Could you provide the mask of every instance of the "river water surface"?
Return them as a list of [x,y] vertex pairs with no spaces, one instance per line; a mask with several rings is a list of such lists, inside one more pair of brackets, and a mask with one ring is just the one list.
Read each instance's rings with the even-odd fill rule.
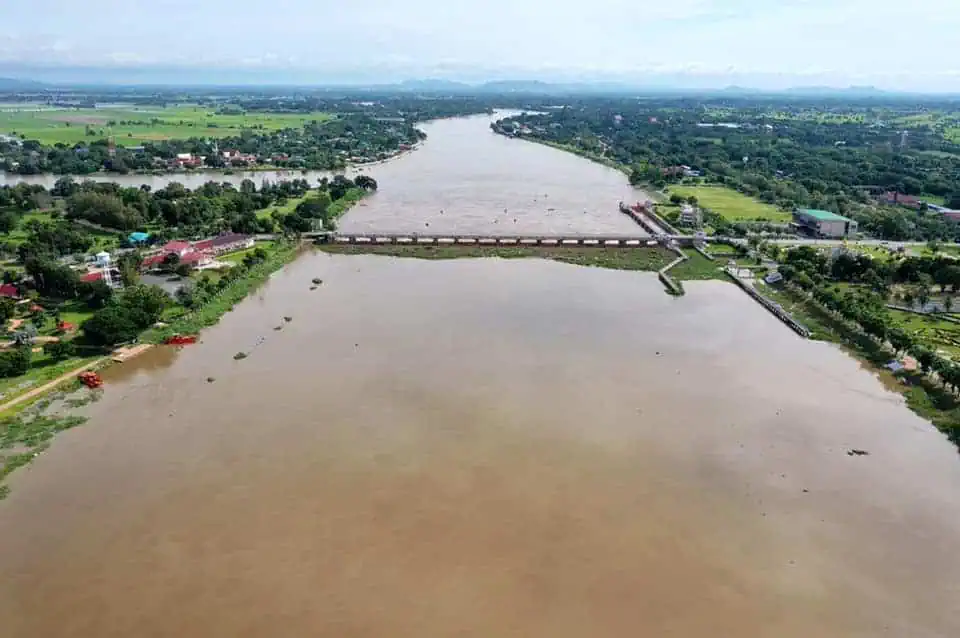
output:
[[[181,350],[161,348],[107,372],[105,398],[89,407],[89,423],[58,436],[48,452],[12,476],[10,498],[0,503],[0,634],[7,638],[61,637],[464,636],[892,637],[927,638],[960,636],[960,465],[955,448],[855,361],[831,345],[801,340],[733,286],[722,282],[689,283],[682,299],[667,297],[653,274],[601,270],[541,261],[465,260],[438,262],[308,253],[205,333],[201,344]],[[414,194],[406,212],[390,192],[406,161],[410,179],[423,182],[433,136],[423,150],[390,165],[377,201],[352,212],[346,222],[363,227],[368,213],[396,226],[437,220],[455,188],[494,200],[517,192],[506,207],[539,216],[525,183],[565,171],[564,183],[592,183],[598,202],[628,187],[616,173],[547,148],[502,140],[555,165],[501,175],[502,186],[443,186],[446,174],[464,178],[460,168],[435,165],[438,201]],[[482,121],[464,148],[482,147],[488,134]],[[463,224],[479,224],[483,210],[465,208]],[[613,223],[598,211],[588,231]],[[563,210],[574,211],[586,203],[573,195]],[[868,449],[870,456],[848,457],[850,448]],[[309,292],[314,276],[325,283]]]

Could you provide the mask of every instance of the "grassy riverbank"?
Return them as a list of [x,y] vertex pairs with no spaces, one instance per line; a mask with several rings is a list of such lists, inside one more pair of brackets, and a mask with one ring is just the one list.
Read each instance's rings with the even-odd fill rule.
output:
[[883,366],[896,356],[885,347],[878,345],[874,340],[850,330],[840,321],[831,316],[811,300],[781,286],[764,286],[761,292],[779,303],[813,332],[813,338],[837,343],[876,373],[887,388],[904,396],[908,407],[920,416],[928,420],[960,448],[960,399],[953,393],[941,386],[919,371],[904,371],[895,375]]
[[665,266],[675,259],[675,254],[660,247],[650,247],[623,249],[588,247],[510,246],[446,246],[392,245],[356,245],[322,244],[318,246],[321,251],[338,254],[369,254],[410,258],[440,260],[448,259],[493,257],[507,259],[539,258],[553,260],[571,264],[621,270],[649,271],[654,272]]
[[620,163],[613,159],[597,153],[568,144],[563,144],[530,136],[518,138],[513,138],[537,143],[571,153],[622,172],[629,175],[631,171],[630,167]]

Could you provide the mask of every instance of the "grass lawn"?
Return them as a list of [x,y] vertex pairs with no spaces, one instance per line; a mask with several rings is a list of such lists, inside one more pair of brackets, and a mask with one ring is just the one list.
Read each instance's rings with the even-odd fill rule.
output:
[[259,218],[270,218],[275,211],[283,214],[288,214],[294,211],[299,204],[307,200],[310,195],[298,198],[290,198],[283,206],[271,206],[257,211],[255,215]]
[[54,360],[43,352],[33,354],[30,370],[24,375],[17,377],[0,379],[0,402],[7,402],[26,392],[31,390],[66,373],[75,368],[97,360],[101,356],[83,357],[73,357],[60,361]]
[[239,135],[244,129],[278,130],[285,128],[298,128],[311,121],[324,121],[334,118],[332,114],[323,112],[303,113],[266,113],[218,114],[214,109],[193,105],[182,105],[167,107],[132,106],[125,108],[38,109],[35,105],[25,105],[21,110],[10,109],[0,110],[0,133],[11,133],[46,144],[65,143],[71,145],[80,142],[97,140],[113,135],[118,145],[131,146],[153,141],[194,137],[223,137]]
[[756,221],[789,222],[792,218],[791,213],[780,210],[774,206],[760,202],[734,190],[718,186],[697,186],[675,185],[669,188],[668,194],[676,194],[686,197],[691,195],[696,196],[700,205],[712,210],[730,221]]
[[79,328],[80,325],[94,314],[94,311],[88,308],[86,304],[76,301],[71,301],[62,305],[60,309],[61,320],[73,324]]
[[932,345],[948,354],[954,359],[960,358],[960,324],[952,323],[934,315],[923,315],[901,311],[889,310],[890,316],[896,321],[897,325],[909,333],[913,334],[916,338]]
[[718,259],[714,261],[709,260],[693,249],[683,251],[688,255],[689,259],[679,264],[666,273],[678,281],[704,280],[715,279],[728,279],[721,270],[725,263],[724,259]]
[[222,261],[234,264],[240,263],[246,255],[250,254],[259,248],[269,251],[274,247],[275,243],[270,241],[266,241],[264,242],[259,242],[254,246],[256,247],[225,254],[217,257],[217,261]]

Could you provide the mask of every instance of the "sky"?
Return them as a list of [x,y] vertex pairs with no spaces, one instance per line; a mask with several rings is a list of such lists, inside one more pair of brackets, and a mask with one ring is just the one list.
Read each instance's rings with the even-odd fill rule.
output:
[[355,3],[329,0],[2,0],[0,11],[0,75],[52,79],[82,67],[90,74],[112,69],[114,77],[133,76],[133,70],[163,72],[163,77],[257,77],[266,82],[345,83],[393,82],[413,78],[440,78],[473,82],[497,79],[538,79],[548,81],[618,81],[641,84],[721,88],[732,84],[767,89],[817,85],[830,86],[869,85],[892,90],[960,92],[960,0],[405,0],[361,0]]

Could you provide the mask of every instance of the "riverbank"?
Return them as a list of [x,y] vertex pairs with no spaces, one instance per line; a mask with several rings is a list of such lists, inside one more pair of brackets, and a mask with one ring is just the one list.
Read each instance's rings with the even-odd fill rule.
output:
[[297,243],[280,244],[269,253],[266,260],[252,267],[241,277],[233,281],[210,299],[197,308],[174,319],[165,326],[150,329],[141,335],[140,341],[159,344],[169,337],[178,334],[195,334],[208,327],[215,325],[223,315],[230,311],[237,304],[268,280],[271,275],[292,261],[300,254],[302,245]]
[[[76,388],[76,375],[83,370],[103,368],[114,364],[105,356],[82,364],[42,386],[20,395],[0,406],[0,471],[0,501],[9,493],[9,488],[2,484],[3,479],[15,470],[29,463],[46,449],[54,435],[61,431],[83,424],[87,418],[71,414],[70,410],[94,399],[98,394],[86,393],[81,397],[64,401],[65,410],[47,414],[47,409],[59,398],[64,400],[68,394],[54,395],[55,391],[73,383]],[[232,282],[211,299],[189,313],[174,318],[169,324],[142,332],[139,340],[144,343],[158,344],[174,334],[194,334],[217,323],[220,318],[264,283],[276,272],[292,261],[302,252],[303,244],[291,242],[279,245],[270,252],[266,260],[249,269],[243,276]]]
[[[353,255],[368,254],[406,258],[438,260],[473,258],[530,259],[546,259],[576,265],[618,270],[658,272],[676,259],[675,253],[660,246],[631,248],[627,249],[594,247],[504,246],[435,246],[395,245],[318,244],[318,249],[326,253]],[[692,250],[688,259],[671,270],[669,275],[679,281],[706,280],[710,279],[725,280],[719,265],[708,260]]]
[[956,395],[932,381],[927,375],[918,370],[913,371],[905,370],[895,374],[885,367],[888,362],[898,358],[896,354],[867,337],[851,331],[812,300],[781,286],[764,286],[763,293],[779,303],[793,315],[799,317],[805,326],[811,330],[812,338],[836,343],[848,353],[877,375],[888,389],[904,397],[907,405],[913,412],[930,422],[960,449],[960,400]]
[[563,144],[530,136],[513,136],[494,129],[496,133],[510,139],[533,142],[573,154],[622,172],[627,175],[631,174],[630,168],[614,160],[599,154],[567,144]]

